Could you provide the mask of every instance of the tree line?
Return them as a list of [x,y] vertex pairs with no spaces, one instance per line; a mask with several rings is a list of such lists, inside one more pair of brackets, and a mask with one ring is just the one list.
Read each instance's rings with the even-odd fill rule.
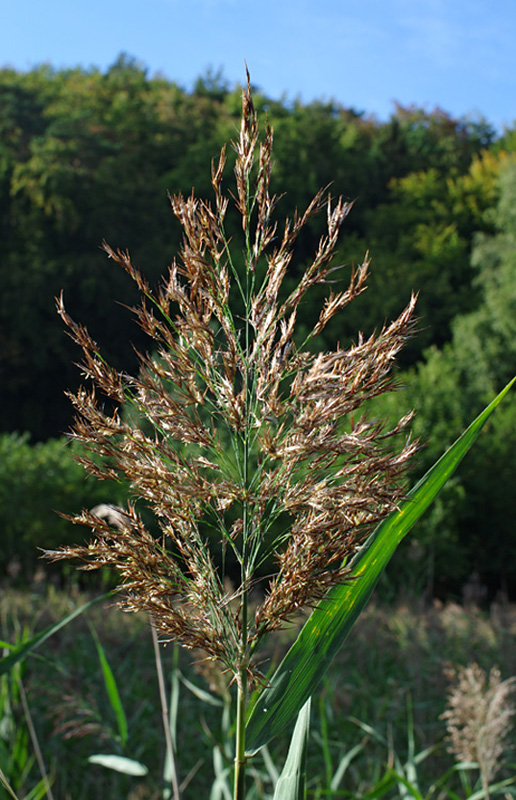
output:
[[[108,70],[56,70],[46,65],[28,72],[0,69],[0,408],[0,426],[19,454],[63,435],[70,428],[72,411],[64,392],[80,383],[76,351],[65,335],[54,309],[54,298],[63,289],[69,314],[86,324],[111,363],[130,371],[135,365],[134,348],[149,347],[127,309],[135,301],[130,279],[111,265],[100,248],[102,239],[129,252],[153,285],[157,283],[178,249],[181,234],[170,210],[167,192],[211,197],[210,165],[223,143],[235,138],[240,114],[240,87],[229,85],[221,75],[206,73],[189,92],[161,76],[151,76],[134,59],[122,54]],[[366,113],[331,102],[276,101],[256,89],[254,99],[262,121],[268,116],[274,130],[273,190],[280,194],[279,217],[302,212],[321,185],[353,202],[341,241],[337,282],[347,283],[352,266],[372,254],[370,287],[326,333],[320,345],[347,344],[361,330],[367,334],[400,311],[413,290],[419,291],[420,332],[407,346],[400,367],[407,389],[385,402],[417,407],[416,432],[428,443],[418,462],[421,472],[515,371],[516,241],[516,127],[497,135],[485,119],[454,118],[445,111],[396,106],[389,120],[381,122]],[[507,587],[516,572],[516,544],[514,540],[515,404],[509,400],[443,499],[430,514],[419,532],[420,569],[410,572],[435,590],[460,586],[476,571],[494,590]],[[321,232],[317,218],[307,228],[296,250],[291,281],[311,257]],[[307,326],[319,312],[321,296],[305,309]],[[230,214],[227,229],[235,241],[241,234]],[[13,432],[30,434],[32,444],[18,438]],[[226,180],[231,183],[231,151]]]

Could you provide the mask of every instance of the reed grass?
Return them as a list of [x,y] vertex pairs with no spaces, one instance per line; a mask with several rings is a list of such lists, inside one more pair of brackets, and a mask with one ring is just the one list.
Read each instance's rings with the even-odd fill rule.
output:
[[[104,244],[105,252],[132,277],[143,299],[133,313],[152,342],[152,352],[140,355],[140,373],[132,377],[108,365],[86,328],[71,319],[60,297],[57,310],[83,353],[82,371],[89,384],[71,397],[78,414],[73,435],[93,454],[80,459],[90,475],[131,485],[133,502],[119,512],[116,524],[86,509],[71,520],[92,529],[94,537],[87,546],[68,546],[45,553],[52,560],[79,558],[86,569],[110,568],[119,572],[121,584],[120,602],[125,609],[147,613],[163,641],[176,641],[190,649],[201,650],[229,673],[236,688],[235,800],[245,798],[246,720],[250,688],[264,686],[259,647],[267,636],[290,622],[300,608],[317,605],[331,588],[351,580],[350,561],[374,528],[396,509],[403,494],[403,474],[418,445],[405,433],[411,414],[392,427],[363,413],[367,401],[395,387],[392,372],[395,357],[414,328],[415,296],[396,320],[346,349],[316,353],[310,345],[333,318],[365,290],[369,259],[351,273],[347,288],[329,292],[314,328],[298,340],[296,323],[311,288],[329,283],[340,268],[333,263],[340,229],[352,206],[319,191],[306,210],[280,225],[275,216],[277,198],[270,193],[273,135],[267,123],[261,143],[249,82],[242,94],[242,118],[236,151],[234,201],[241,223],[243,258],[225,232],[230,197],[222,191],[226,151],[212,167],[213,202],[178,195],[171,197],[172,210],[184,229],[183,247],[160,287],[151,288],[128,254]],[[287,289],[285,278],[292,269],[296,241],[311,217],[324,211],[327,226],[312,261]],[[262,597],[251,611],[251,598],[262,565],[272,557],[276,563]],[[140,500],[152,509],[160,530],[158,537],[147,529],[136,505]],[[230,587],[224,570],[227,553],[239,566],[239,578]],[[104,409],[105,396],[116,406],[112,414]],[[204,534],[207,527],[214,532],[210,543]]]

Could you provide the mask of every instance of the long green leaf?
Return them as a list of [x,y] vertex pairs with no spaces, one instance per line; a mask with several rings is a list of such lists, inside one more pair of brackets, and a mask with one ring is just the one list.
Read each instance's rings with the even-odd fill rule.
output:
[[405,501],[379,525],[353,559],[351,566],[354,580],[333,588],[311,614],[294,643],[272,677],[270,685],[252,698],[247,725],[247,754],[251,756],[288,726],[317,687],[370,597],[378,579],[400,542],[434,499],[478,436],[484,424],[516,380],[515,377],[466,430],[409,493]]
[[105,685],[109,700],[117,721],[118,731],[122,747],[126,747],[128,736],[128,725],[126,715],[121,700],[116,680],[105,653],[105,651],[93,626],[89,624],[90,630],[95,643],[103,675]]
[[38,647],[45,641],[64,627],[74,619],[95,605],[112,596],[113,592],[111,591],[90,601],[76,609],[65,617],[34,636],[20,645],[14,648],[10,654],[0,660],[0,676],[11,670],[16,663],[21,660]]
[[310,697],[299,713],[292,737],[286,761],[284,767],[276,785],[273,800],[304,800],[306,779],[306,753],[310,720]]

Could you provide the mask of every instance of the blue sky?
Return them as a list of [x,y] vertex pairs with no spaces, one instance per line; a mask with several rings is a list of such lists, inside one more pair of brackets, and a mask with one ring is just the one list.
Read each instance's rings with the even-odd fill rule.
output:
[[516,121],[516,0],[278,0],[74,0],[3,0],[0,27],[0,65],[24,70],[46,61],[57,67],[88,66],[108,67],[123,50],[140,61],[153,73],[160,72],[189,90],[195,79],[208,68],[221,69],[230,84],[244,79],[244,59],[249,65],[252,82],[274,98],[331,99],[386,120],[396,100],[404,104],[414,103],[430,110],[438,106],[455,115],[484,115],[498,130]]

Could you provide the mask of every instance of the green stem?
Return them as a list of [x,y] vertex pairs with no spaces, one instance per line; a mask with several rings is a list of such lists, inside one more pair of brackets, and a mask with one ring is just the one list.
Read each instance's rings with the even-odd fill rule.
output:
[[[247,552],[249,516],[248,503],[247,498],[243,505],[243,532],[241,574],[242,595],[241,602],[241,640],[240,661],[237,676],[237,710],[235,756],[234,800],[244,800],[245,794],[245,723],[247,700],[247,669],[249,661],[248,648],[248,603],[247,580]],[[249,480],[248,471],[248,432],[246,423],[244,450],[244,486],[247,494]]]
[[244,800],[245,794],[245,769],[246,765],[245,748],[245,720],[247,700],[247,678],[246,669],[240,671],[237,682],[238,686],[237,711],[236,734],[235,759],[234,795],[234,800]]
[[[234,800],[245,800],[245,769],[246,765],[245,748],[245,722],[247,702],[247,671],[249,663],[248,642],[248,548],[250,535],[249,524],[249,442],[251,430],[250,421],[250,373],[249,364],[250,342],[250,299],[251,289],[249,279],[250,275],[251,253],[249,238],[249,228],[246,232],[246,246],[247,252],[245,278],[245,322],[244,361],[245,366],[244,381],[245,400],[244,413],[243,462],[243,487],[244,491],[242,529],[241,574],[241,608],[240,612],[241,628],[241,638],[240,657],[237,676],[237,710],[235,756]],[[249,186],[247,186],[247,196],[249,196]]]

